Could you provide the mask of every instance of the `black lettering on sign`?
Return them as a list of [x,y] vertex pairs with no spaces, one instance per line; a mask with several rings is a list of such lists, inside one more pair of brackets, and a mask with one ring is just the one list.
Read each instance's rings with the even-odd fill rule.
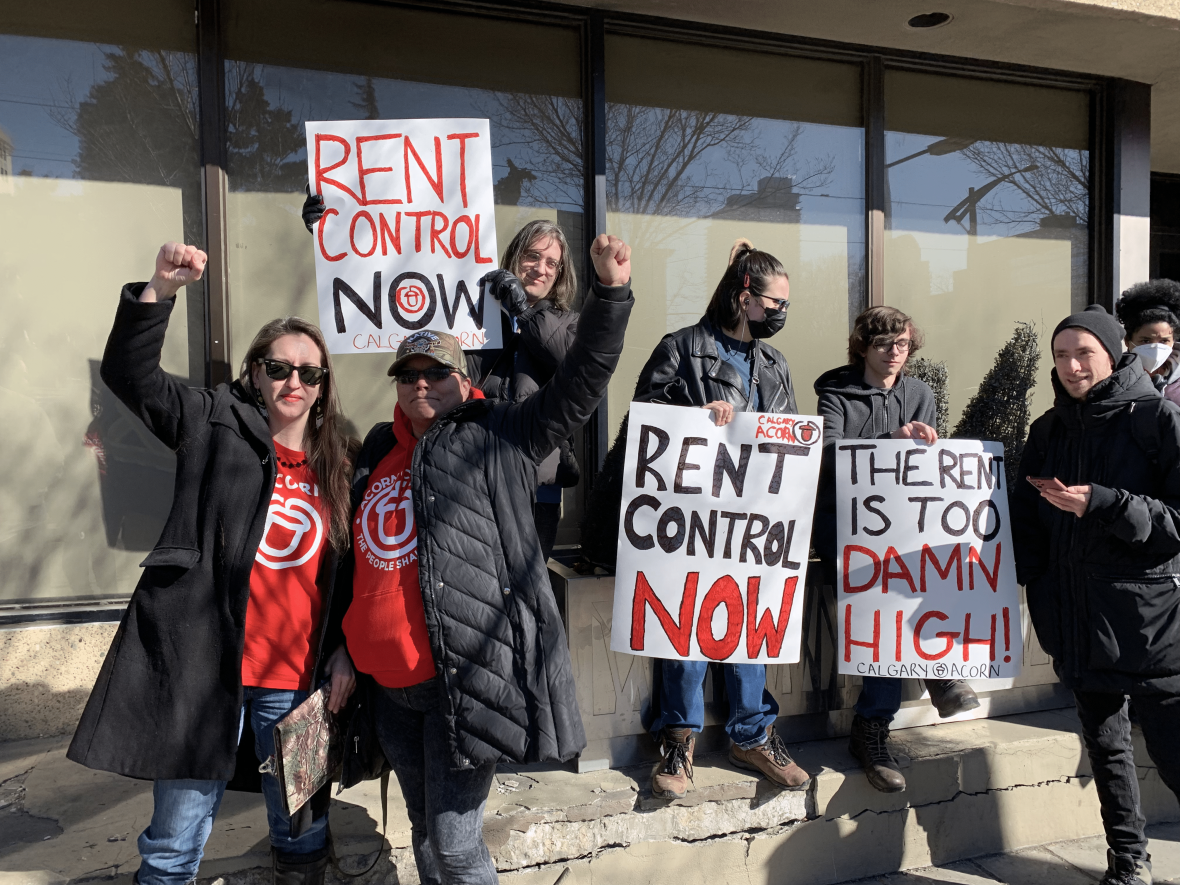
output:
[[878,447],[874,444],[843,444],[838,446],[839,451],[847,451],[851,453],[851,460],[850,479],[852,485],[856,485],[858,481],[857,452],[864,451],[872,451]]
[[722,511],[720,515],[722,519],[729,519],[729,524],[726,535],[725,544],[723,550],[723,558],[728,559],[732,559],[732,541],[736,522],[740,520],[744,520],[748,518],[748,513],[741,513]]
[[692,556],[696,555],[695,539],[699,536],[709,558],[713,558],[715,554],[715,546],[717,530],[718,514],[717,510],[711,510],[709,514],[709,521],[707,533],[698,512],[694,510],[691,515],[687,551],[687,555]]
[[624,528],[626,536],[634,548],[640,550],[652,549],[655,545],[655,541],[650,534],[639,535],[634,528],[634,518],[637,511],[643,507],[650,507],[654,510],[658,511],[660,504],[659,500],[651,495],[641,495],[633,499],[626,511],[624,521]]
[[887,515],[878,509],[877,505],[885,502],[885,497],[880,495],[873,495],[865,498],[863,502],[864,508],[871,513],[881,519],[882,523],[881,527],[876,529],[864,528],[864,532],[869,535],[875,537],[879,536],[888,531],[891,526],[891,521]]
[[925,448],[916,448],[905,451],[904,464],[902,471],[902,485],[914,487],[925,486],[933,486],[933,481],[911,481],[907,478],[910,472],[920,469],[919,465],[909,463],[911,457],[925,455],[929,450]]
[[737,497],[742,497],[744,488],[744,483],[753,448],[751,444],[742,444],[740,448],[739,464],[735,466],[724,443],[719,443],[713,472],[712,491],[712,497],[720,497],[723,477],[728,476]]
[[342,294],[378,329],[382,329],[381,300],[381,271],[375,271],[373,282],[373,304],[371,308],[344,280],[337,277],[333,279],[333,301],[335,326],[338,333],[346,333],[346,326],[343,316],[340,298]]
[[[748,519],[742,541],[741,550],[739,556],[739,562],[747,562],[747,552],[752,553],[755,564],[762,565],[762,555],[758,548],[753,542],[765,534],[770,525],[769,520],[761,514],[753,513]],[[761,527],[756,530],[756,526]]]
[[[635,482],[636,488],[645,488],[645,475],[650,472],[656,481],[656,490],[661,492],[667,489],[666,483],[662,476],[650,465],[661,457],[668,447],[670,442],[669,434],[657,427],[645,424],[641,426]],[[654,437],[657,442],[655,453],[649,453],[650,440]]]
[[700,470],[700,465],[688,462],[689,448],[697,446],[707,446],[708,442],[706,438],[692,437],[685,437],[683,441],[674,483],[674,492],[680,494],[700,494],[704,490],[700,487],[683,485],[683,476],[684,472]]
[[[686,532],[684,515],[682,509],[674,506],[669,508],[662,514],[657,526],[656,537],[662,549],[667,553],[672,553],[678,550],[684,543]],[[674,527],[674,532],[669,534],[667,530],[669,526]]]
[[[920,503],[920,509],[917,524],[919,534],[924,533],[925,520],[927,509],[927,505],[932,502],[942,502],[944,499],[940,497],[911,497],[907,500],[912,503]],[[933,483],[923,483],[930,486]]]

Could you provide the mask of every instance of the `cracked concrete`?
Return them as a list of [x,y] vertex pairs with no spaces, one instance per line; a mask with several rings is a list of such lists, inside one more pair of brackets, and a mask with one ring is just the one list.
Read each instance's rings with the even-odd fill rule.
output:
[[[910,729],[896,733],[897,749],[906,756],[907,792],[887,795],[871,789],[839,739],[792,745],[792,754],[814,777],[806,792],[786,792],[729,765],[724,754],[699,758],[692,792],[683,800],[663,801],[650,796],[650,767],[581,773],[537,766],[501,767],[486,807],[485,835],[505,883],[551,885],[566,866],[572,870],[563,885],[594,881],[703,883],[740,882],[823,885],[903,870],[920,869],[1099,833],[1097,803],[1072,712],[1049,712]],[[138,863],[135,841],[151,813],[150,784],[84,769],[64,759],[65,739],[0,744],[0,885],[50,885],[66,879],[128,882]],[[266,885],[270,878],[265,812],[257,796],[227,794],[208,846],[201,879],[224,877],[229,885]],[[332,824],[339,853],[350,870],[366,867],[380,844],[380,799],[376,782],[340,794],[333,802]],[[366,885],[410,885],[417,882],[410,845],[410,827],[393,784],[387,845],[374,869],[356,882]],[[1148,815],[1157,820],[1180,819],[1180,811],[1149,764],[1140,773]],[[48,829],[20,834],[6,824],[9,816]]]

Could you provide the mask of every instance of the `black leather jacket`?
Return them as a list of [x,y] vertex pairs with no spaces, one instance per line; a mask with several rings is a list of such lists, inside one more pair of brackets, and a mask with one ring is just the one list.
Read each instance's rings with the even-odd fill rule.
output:
[[[634,401],[698,407],[717,401],[729,402],[739,411],[757,411],[757,397],[747,397],[742,379],[734,368],[718,355],[713,325],[706,316],[696,324],[666,335],[657,346],[640,374],[634,397]],[[784,355],[762,341],[753,341],[754,362],[751,376],[761,396],[764,412],[789,414],[797,411],[790,372]]]

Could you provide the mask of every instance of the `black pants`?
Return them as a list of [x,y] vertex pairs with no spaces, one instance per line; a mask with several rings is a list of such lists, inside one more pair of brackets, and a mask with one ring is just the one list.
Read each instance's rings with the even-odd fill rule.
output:
[[561,513],[561,504],[536,502],[534,506],[534,520],[536,529],[545,561],[547,562],[552,552],[556,539]]
[[[1133,754],[1130,722],[1127,711],[1127,698],[1124,694],[1074,691],[1075,700],[1100,802],[1101,813],[1108,845],[1115,859],[1142,861],[1147,858],[1147,840],[1144,833],[1145,820],[1140,807],[1140,793]],[[1180,695],[1156,692],[1136,692],[1131,696],[1145,740],[1148,753],[1165,783],[1180,799]]]

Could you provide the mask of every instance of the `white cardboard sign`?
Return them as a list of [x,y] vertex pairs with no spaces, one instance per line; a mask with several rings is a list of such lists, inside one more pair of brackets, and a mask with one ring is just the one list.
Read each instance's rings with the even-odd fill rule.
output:
[[453,333],[466,350],[501,347],[499,303],[481,293],[477,281],[497,264],[489,123],[487,119],[446,119],[318,121],[306,123],[309,180],[314,191],[323,196],[327,209],[313,233],[321,327],[332,353],[395,352],[401,341],[415,330],[427,328]]
[[737,412],[727,426],[717,427],[709,410],[632,402],[627,444],[614,598],[611,649],[631,654],[685,660],[722,660],[733,663],[790,663],[799,661],[804,591],[821,451],[822,418]]
[[1013,677],[1019,674],[1023,657],[1019,593],[1015,574],[1002,443],[952,439],[929,445],[909,440],[847,440],[836,443],[838,560],[837,571],[838,673],[936,679]]

